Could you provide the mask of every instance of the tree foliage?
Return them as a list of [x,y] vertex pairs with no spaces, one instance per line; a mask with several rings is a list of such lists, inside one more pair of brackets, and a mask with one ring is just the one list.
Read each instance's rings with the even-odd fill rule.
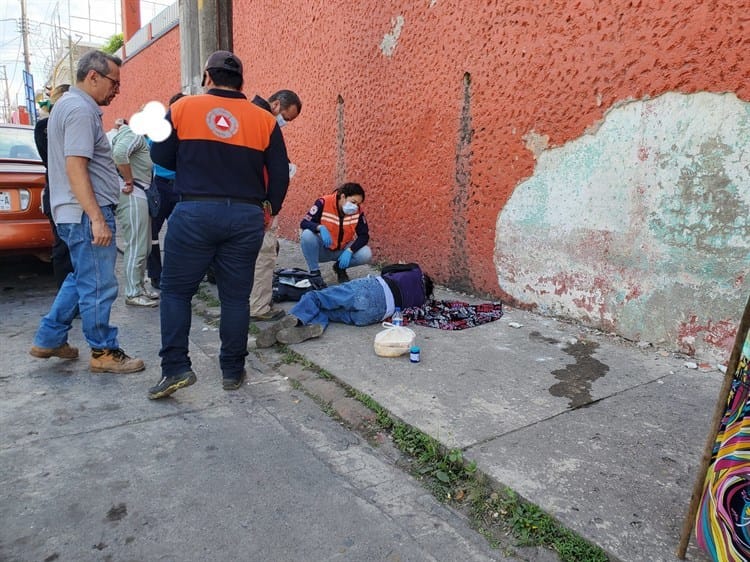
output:
[[111,54],[113,54],[119,50],[123,46],[124,42],[122,33],[117,33],[119,34],[112,35],[104,45],[103,44],[102,51]]

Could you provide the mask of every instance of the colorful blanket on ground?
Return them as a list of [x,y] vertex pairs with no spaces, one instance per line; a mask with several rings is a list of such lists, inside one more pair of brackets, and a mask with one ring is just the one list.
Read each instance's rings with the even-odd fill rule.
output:
[[422,306],[406,308],[403,313],[405,323],[410,323],[446,330],[460,330],[484,324],[501,318],[503,314],[501,302],[493,303],[485,303],[473,305],[464,302],[456,301],[430,300]]
[[708,469],[696,523],[696,535],[698,543],[715,561],[728,562],[740,562],[750,560],[750,376],[748,370],[748,358],[750,354],[750,332],[745,340],[739,364],[735,373],[724,416],[714,445],[711,464]]

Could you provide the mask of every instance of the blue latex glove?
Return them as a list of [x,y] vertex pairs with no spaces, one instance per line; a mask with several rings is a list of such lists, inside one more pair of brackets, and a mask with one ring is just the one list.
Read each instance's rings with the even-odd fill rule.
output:
[[338,264],[341,269],[345,269],[349,267],[353,253],[348,247],[347,249],[342,252],[338,258]]
[[321,225],[318,232],[324,244],[324,246],[329,247],[332,245],[332,238],[329,232],[325,226]]

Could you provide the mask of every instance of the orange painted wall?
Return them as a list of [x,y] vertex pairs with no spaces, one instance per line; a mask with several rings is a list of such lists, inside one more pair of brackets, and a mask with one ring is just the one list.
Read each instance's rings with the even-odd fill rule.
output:
[[104,108],[104,129],[109,130],[114,124],[115,119],[122,117],[128,118],[139,110],[142,105],[152,100],[157,100],[166,105],[170,97],[180,91],[181,84],[180,73],[180,59],[179,28],[175,27],[147,48],[126,59],[120,71],[121,88],[119,94],[108,107]]
[[[281,215],[282,234],[295,239],[299,219],[316,197],[333,189],[344,168],[346,180],[362,182],[367,194],[365,208],[370,221],[373,247],[377,261],[419,261],[442,282],[500,296],[493,259],[497,215],[517,185],[534,172],[534,149],[562,144],[583,134],[615,103],[668,92],[735,92],[741,99],[750,100],[750,0],[614,0],[605,3],[594,0],[531,2],[525,0],[468,2],[455,0],[328,2],[234,0],[234,43],[246,69],[246,93],[267,95],[284,86],[297,91],[305,104],[301,116],[284,130],[292,161],[300,167]],[[117,115],[131,113],[150,98],[164,101],[179,88],[179,32],[175,29],[123,67],[123,91],[105,115],[107,129]],[[404,21],[390,57],[383,53],[381,42],[398,24],[399,15]],[[535,132],[536,144],[527,146],[527,134]]]

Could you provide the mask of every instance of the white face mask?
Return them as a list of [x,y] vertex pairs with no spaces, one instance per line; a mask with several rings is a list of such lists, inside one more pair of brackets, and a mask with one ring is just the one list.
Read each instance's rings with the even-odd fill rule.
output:
[[287,123],[287,122],[283,117],[281,114],[277,114],[275,117],[280,128],[283,128]]
[[343,204],[342,209],[342,211],[347,215],[351,215],[356,213],[358,209],[358,205],[349,201],[347,201]]

